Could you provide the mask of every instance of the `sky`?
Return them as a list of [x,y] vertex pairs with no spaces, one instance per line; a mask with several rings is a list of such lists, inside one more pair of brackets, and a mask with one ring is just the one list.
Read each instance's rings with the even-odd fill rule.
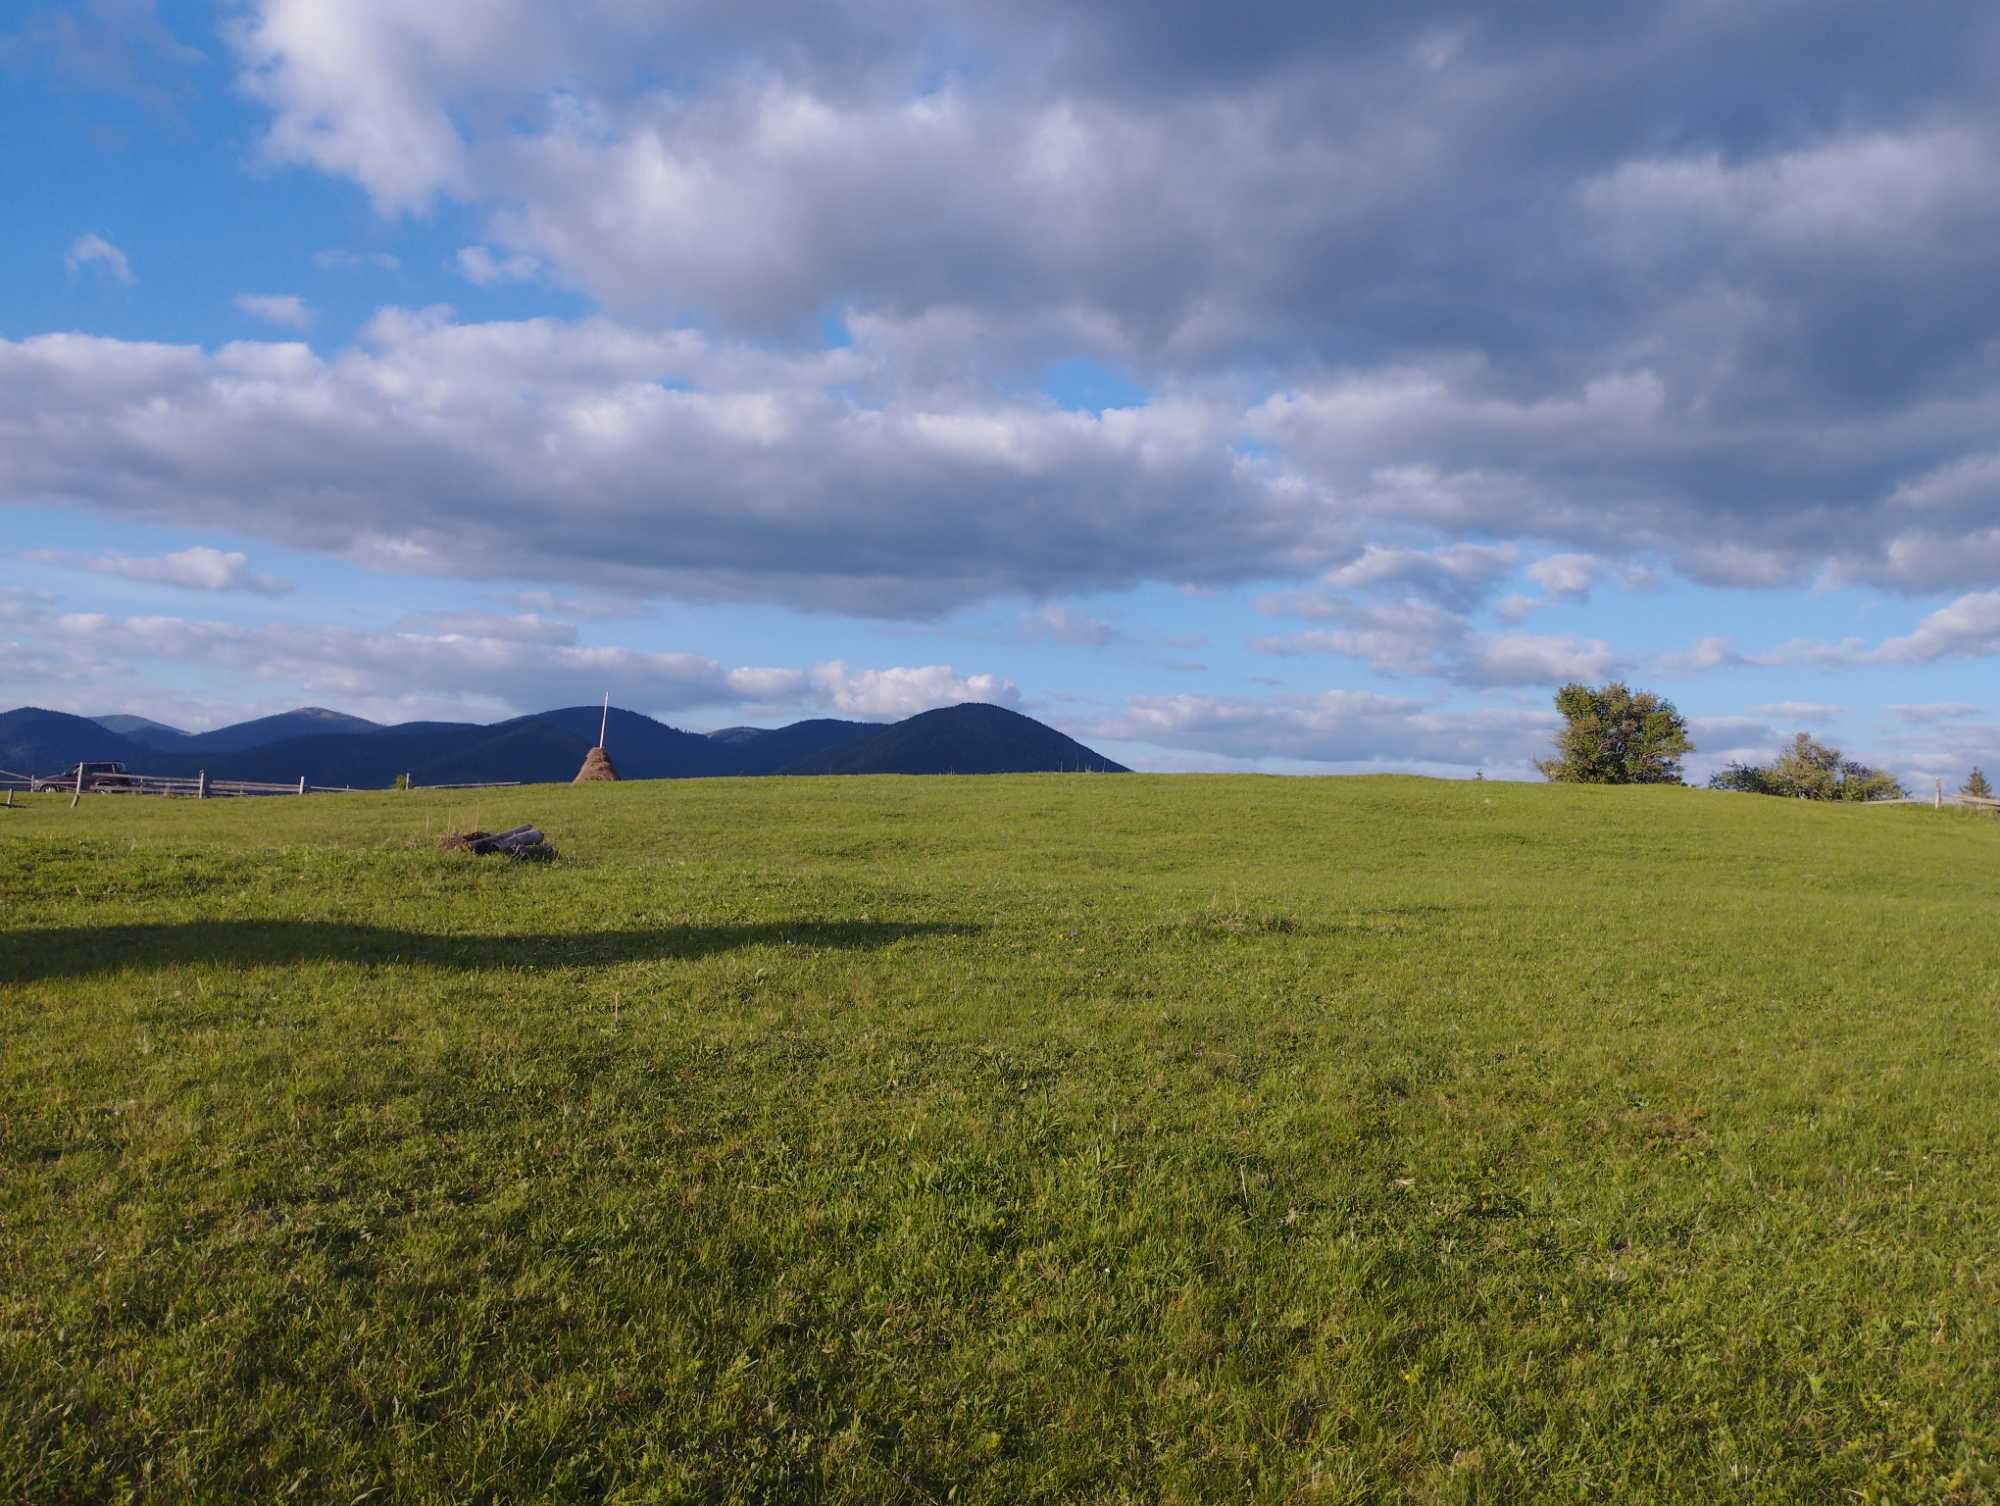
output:
[[1164,0],[572,0],[16,0],[0,29],[0,704],[144,715],[193,730],[309,703],[379,719],[493,719],[600,697],[695,730],[831,715],[883,720],[966,699],[1014,706],[1138,768],[1533,777],[1564,681],[1621,679],[1671,696],[1693,726],[1692,777],[1808,730],[1918,786],[2000,766],[2000,90],[2000,8],[1970,0],[1887,7],[1874,0],[1526,0],[1482,5]]

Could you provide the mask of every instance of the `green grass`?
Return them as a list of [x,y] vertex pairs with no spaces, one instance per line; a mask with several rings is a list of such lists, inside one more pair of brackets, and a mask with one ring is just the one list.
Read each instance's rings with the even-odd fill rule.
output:
[[[2000,823],[1966,813],[1838,808],[1685,791],[1356,780],[1027,778],[706,782],[206,803],[45,797],[0,816],[0,1502],[91,1501],[1992,1501],[2000,1487]],[[437,854],[444,829],[539,821],[562,855],[543,865]]]

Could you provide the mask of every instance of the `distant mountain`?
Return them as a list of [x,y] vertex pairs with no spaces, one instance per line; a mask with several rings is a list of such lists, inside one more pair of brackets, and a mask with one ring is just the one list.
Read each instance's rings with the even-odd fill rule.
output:
[[[491,725],[420,721],[390,727],[313,708],[193,736],[167,737],[174,729],[140,728],[152,745],[109,729],[99,721],[30,707],[0,714],[0,768],[38,776],[58,772],[80,760],[118,760],[137,772],[190,776],[203,769],[212,778],[382,789],[407,772],[418,786],[495,781],[557,782],[571,779],[598,738],[601,707],[562,708]],[[978,773],[1120,769],[1091,750],[1029,718],[993,706],[967,705],[927,713],[892,726],[817,718],[774,729],[737,728],[717,737],[690,733],[615,707],[610,714],[607,748],[624,779],[759,776],[781,773]],[[270,737],[303,726],[307,734]]]
[[[604,745],[621,778],[679,778],[724,775],[740,772],[732,748],[703,735],[679,730],[640,714],[613,707]],[[597,745],[602,708],[585,706],[538,713],[531,718],[557,728],[581,740],[577,763],[589,747]],[[569,778],[577,771],[573,766],[563,778]]]
[[38,708],[26,707],[0,714],[0,768],[18,774],[47,776],[81,761],[119,761],[140,769],[155,756],[149,748],[103,726],[96,720]]
[[733,772],[743,775],[773,775],[793,764],[823,754],[882,730],[882,724],[828,719],[811,719],[775,729],[735,728],[709,735],[712,740],[725,740],[737,764]]
[[308,736],[236,751],[154,752],[144,758],[143,772],[187,776],[204,769],[211,779],[291,783],[304,776],[308,784],[336,788],[386,788],[405,772],[419,785],[494,781],[547,782],[571,778],[587,750],[581,741],[535,719],[525,718],[490,726],[445,724],[441,732],[398,734],[392,729]]
[[178,745],[190,736],[186,731],[140,716],[120,714],[90,718],[106,729],[149,746],[168,747]]
[[385,730],[378,723],[319,707],[308,707],[240,723],[187,737],[185,743],[175,745],[177,751],[232,752],[261,747],[297,738],[327,734],[374,732]]
[[478,730],[485,724],[433,721],[413,721],[380,727],[374,735],[386,737],[429,735]]
[[1078,742],[1033,719],[1001,707],[977,702],[926,712],[788,765],[781,772],[789,774],[976,774],[1042,772],[1130,772]]

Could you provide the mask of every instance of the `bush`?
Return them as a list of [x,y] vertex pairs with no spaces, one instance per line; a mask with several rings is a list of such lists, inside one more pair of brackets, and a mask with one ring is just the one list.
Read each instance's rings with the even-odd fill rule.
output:
[[1840,749],[1819,743],[1802,731],[1769,767],[1732,763],[1710,777],[1709,788],[1823,801],[1862,801],[1907,797],[1907,791],[1891,774],[1844,758]]

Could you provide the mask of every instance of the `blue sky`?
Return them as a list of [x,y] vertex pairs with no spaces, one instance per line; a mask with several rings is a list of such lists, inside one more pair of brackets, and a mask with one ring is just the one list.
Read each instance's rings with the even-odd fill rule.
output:
[[562,14],[526,1],[83,0],[14,10],[0,25],[0,503],[0,703],[139,713],[195,728],[312,702],[378,718],[497,717],[600,695],[696,729],[831,714],[884,719],[964,698],[1013,704],[1139,767],[1529,775],[1563,679],[1621,677],[1671,694],[1696,724],[1695,774],[1807,728],[1918,783],[2000,763],[2000,311],[1991,298],[2000,210],[2000,27],[1984,8],[1629,6],[1399,7],[1390,15],[1275,3],[1256,29],[1187,3],[807,6],[584,2]]

